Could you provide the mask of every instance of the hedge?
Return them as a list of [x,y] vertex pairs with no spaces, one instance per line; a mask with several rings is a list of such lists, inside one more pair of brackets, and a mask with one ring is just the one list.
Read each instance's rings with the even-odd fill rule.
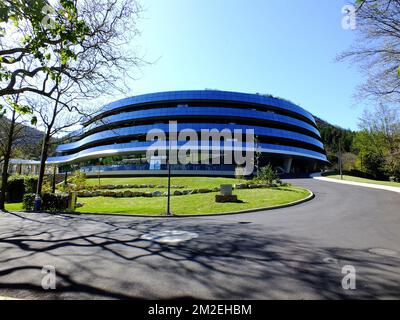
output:
[[35,193],[38,179],[36,176],[32,176],[28,175],[29,176],[19,175],[13,175],[9,177],[6,190],[6,202],[11,203],[17,203],[22,202],[25,193]]
[[[42,211],[51,212],[64,212],[68,210],[68,206],[69,194],[55,194],[47,193],[43,194],[41,207]],[[33,211],[34,209],[35,193],[30,193],[25,195],[23,198],[23,209],[27,211]]]
[[25,189],[25,193],[36,193],[37,185],[38,181],[38,177],[37,176],[33,176],[27,175],[29,176],[25,176],[24,181]]
[[21,176],[17,175],[15,176],[11,176],[8,180],[6,191],[6,202],[11,203],[18,203],[22,201],[25,191],[25,189],[24,176]]

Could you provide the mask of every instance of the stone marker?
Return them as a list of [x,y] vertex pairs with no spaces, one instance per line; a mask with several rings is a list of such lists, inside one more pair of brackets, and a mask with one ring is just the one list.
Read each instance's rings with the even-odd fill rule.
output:
[[226,196],[228,196],[232,195],[232,185],[228,184],[223,184],[225,185],[221,185],[220,188],[221,195]]
[[228,203],[232,202],[233,203],[238,201],[237,195],[232,195],[232,185],[221,185],[220,190],[221,194],[220,195],[216,195],[215,200],[218,203]]

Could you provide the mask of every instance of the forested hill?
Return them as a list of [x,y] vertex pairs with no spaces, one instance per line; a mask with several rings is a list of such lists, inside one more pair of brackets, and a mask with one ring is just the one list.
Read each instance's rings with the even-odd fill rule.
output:
[[325,148],[327,152],[328,158],[334,157],[337,153],[339,149],[339,140],[341,144],[342,152],[352,152],[352,145],[355,134],[352,130],[342,128],[338,126],[333,125],[326,121],[316,116],[314,116],[324,144]]
[[[41,142],[43,138],[43,132],[40,131],[32,127],[27,125],[19,124],[23,129],[18,129],[18,133],[13,146],[13,157],[27,159],[38,159],[40,156],[41,146]],[[0,135],[3,137],[7,136],[10,122],[7,118],[3,117],[0,120]]]

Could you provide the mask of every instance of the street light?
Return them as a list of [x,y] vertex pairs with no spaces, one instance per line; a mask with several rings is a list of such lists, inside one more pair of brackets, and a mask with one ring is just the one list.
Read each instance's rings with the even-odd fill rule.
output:
[[100,178],[101,180],[100,174],[101,166],[102,158],[99,158],[98,174],[98,184],[100,188],[101,184],[101,182]]
[[341,180],[343,180],[343,176],[342,163],[342,156],[341,145],[341,141],[339,137],[339,168],[340,172]]
[[171,166],[170,162],[171,148],[171,143],[169,139],[169,146],[167,162],[168,172],[168,184],[167,201],[167,211],[166,215],[169,216],[171,215],[170,208],[171,184]]
[[56,188],[56,173],[57,167],[58,166],[54,165],[53,172],[52,187],[52,192],[54,195]]

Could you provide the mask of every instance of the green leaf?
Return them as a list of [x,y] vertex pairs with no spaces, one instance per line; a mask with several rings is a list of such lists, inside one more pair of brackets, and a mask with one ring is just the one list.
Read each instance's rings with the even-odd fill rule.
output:
[[31,124],[36,126],[37,122],[37,117],[36,116],[32,116],[31,120]]

